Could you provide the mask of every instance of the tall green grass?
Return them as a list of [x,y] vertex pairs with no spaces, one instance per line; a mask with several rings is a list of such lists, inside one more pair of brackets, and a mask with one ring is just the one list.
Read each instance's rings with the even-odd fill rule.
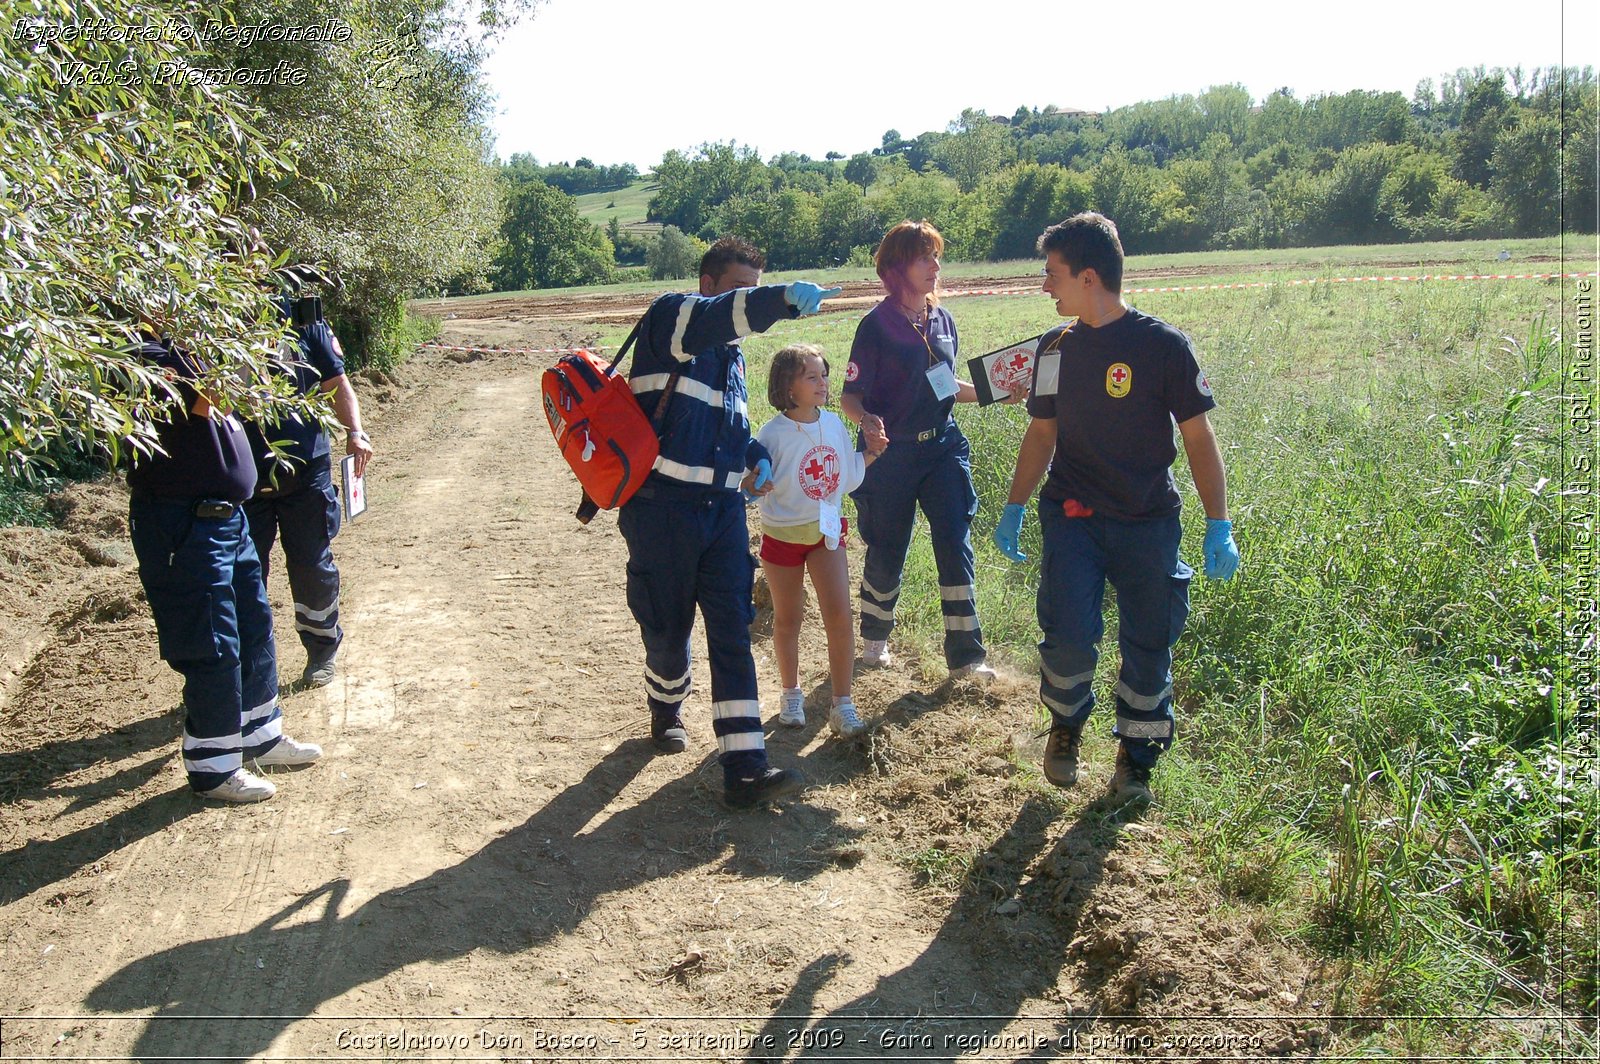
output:
[[[1388,1046],[1496,1046],[1532,1056],[1553,1052],[1543,1035],[1508,1021],[1468,1037],[1441,1017],[1463,1012],[1592,1013],[1596,1006],[1596,771],[1577,755],[1575,693],[1562,687],[1562,585],[1570,564],[1561,519],[1560,287],[1551,281],[1329,285],[1140,295],[1137,304],[1190,332],[1222,405],[1212,414],[1228,465],[1231,510],[1245,562],[1231,584],[1195,583],[1191,620],[1176,653],[1180,741],[1156,778],[1166,816],[1192,839],[1191,852],[1227,894],[1277,911],[1284,930],[1341,965],[1339,1011],[1371,1017],[1369,1038]],[[1023,536],[1030,563],[1014,567],[989,546],[1026,418],[1015,408],[960,409],[957,416],[974,445],[980,609],[988,642],[1026,671],[1035,665],[1038,528],[1031,512]],[[977,354],[1055,323],[1043,296],[953,299],[965,355]],[[818,341],[841,368],[859,313],[793,322],[747,342],[756,422],[768,415],[760,398],[769,355],[785,342]],[[909,558],[897,637],[935,646],[940,626],[933,559],[920,535]],[[1181,453],[1176,476],[1186,496],[1185,556],[1197,564],[1202,523]],[[1103,646],[1102,672],[1115,669],[1115,638]]]

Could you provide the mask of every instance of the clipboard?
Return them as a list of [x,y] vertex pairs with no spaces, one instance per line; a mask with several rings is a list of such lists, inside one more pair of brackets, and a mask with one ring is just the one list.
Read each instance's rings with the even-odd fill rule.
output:
[[356,475],[356,455],[347,455],[341,461],[341,493],[346,518],[352,520],[366,512],[368,505],[364,484],[364,477]]
[[981,407],[1009,398],[1013,384],[1030,382],[1041,334],[1020,342],[968,360],[968,369]]

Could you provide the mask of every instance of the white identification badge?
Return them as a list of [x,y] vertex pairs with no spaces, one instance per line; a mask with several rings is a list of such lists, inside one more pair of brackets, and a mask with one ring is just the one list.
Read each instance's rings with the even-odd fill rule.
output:
[[1037,396],[1055,396],[1058,390],[1058,386],[1061,356],[1058,351],[1051,351],[1037,358],[1033,393]]
[[927,370],[927,377],[937,400],[941,401],[956,395],[958,390],[957,382],[952,369],[948,364],[941,362]]
[[838,548],[842,531],[842,523],[839,505],[835,502],[826,499],[819,501],[819,531],[825,541],[827,549],[834,550]]

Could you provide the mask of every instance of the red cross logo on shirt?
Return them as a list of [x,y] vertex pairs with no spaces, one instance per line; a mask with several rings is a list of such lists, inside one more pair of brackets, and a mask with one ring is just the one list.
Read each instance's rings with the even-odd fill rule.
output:
[[1115,363],[1108,368],[1106,375],[1106,389],[1108,394],[1116,398],[1125,397],[1130,391],[1132,374],[1130,367],[1123,363]]
[[809,499],[822,500],[836,494],[841,480],[839,457],[833,447],[823,444],[811,448],[802,459],[797,468],[797,477],[802,491]]

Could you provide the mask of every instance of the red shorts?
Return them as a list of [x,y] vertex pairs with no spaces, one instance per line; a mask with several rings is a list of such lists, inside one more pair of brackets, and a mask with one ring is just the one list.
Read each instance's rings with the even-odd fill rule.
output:
[[[810,544],[800,544],[775,539],[763,533],[759,555],[762,560],[781,567],[794,567],[803,565],[807,556],[814,550],[825,549],[825,538]],[[840,549],[844,548],[849,527],[847,520],[841,519]]]

